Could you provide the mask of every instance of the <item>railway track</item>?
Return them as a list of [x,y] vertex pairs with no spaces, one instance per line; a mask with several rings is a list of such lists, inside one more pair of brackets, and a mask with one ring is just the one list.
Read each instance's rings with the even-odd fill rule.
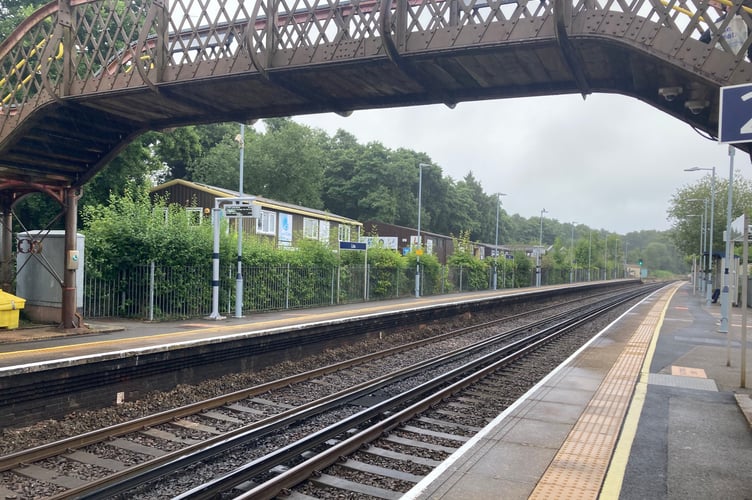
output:
[[[509,382],[483,383],[439,410],[436,405],[470,383],[499,372],[499,357],[507,364],[527,355],[585,321],[572,322],[571,317],[591,317],[648,291],[644,287],[627,297],[601,296],[598,305],[565,306],[565,310],[531,322],[524,318],[545,316],[540,310],[455,331],[198,403],[0,458],[4,488],[23,478],[47,484],[44,496],[52,498],[170,498],[175,492],[186,491],[177,498],[215,498],[222,495],[246,494],[256,498],[291,487],[290,478],[297,482],[328,465],[337,474],[325,474],[304,484],[302,491],[318,491],[353,483],[353,476],[391,478],[394,490],[366,482],[356,494],[388,497],[388,491],[404,491],[499,412],[496,407],[487,417],[478,418],[479,410],[470,408],[468,401],[482,400],[484,410],[492,406],[489,401],[511,402],[525,392],[515,391],[502,396],[488,391],[492,386],[508,387]],[[419,458],[406,460],[415,470],[407,471],[383,466],[410,454],[394,449],[401,447],[416,448]],[[385,440],[365,452],[355,437]],[[345,451],[357,457],[332,466]],[[417,445],[418,437],[428,437],[430,446]],[[499,324],[521,324],[498,332]],[[300,457],[321,456],[315,463]],[[415,416],[430,409],[431,416]],[[86,469],[87,477],[81,477],[80,468]],[[379,437],[389,430],[392,437]],[[514,369],[522,374],[530,370]]]

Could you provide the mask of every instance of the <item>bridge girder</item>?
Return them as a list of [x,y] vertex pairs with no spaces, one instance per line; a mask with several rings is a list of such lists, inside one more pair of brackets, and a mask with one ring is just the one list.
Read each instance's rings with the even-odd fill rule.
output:
[[[451,106],[464,101],[574,93],[609,92],[631,96],[669,114],[714,138],[718,127],[719,87],[752,80],[752,65],[741,58],[686,35],[700,28],[699,16],[706,7],[700,0],[689,25],[680,29],[676,12],[660,3],[653,5],[648,18],[640,15],[646,4],[637,2],[635,13],[609,10],[613,0],[580,4],[559,0],[529,10],[526,3],[501,2],[484,20],[472,18],[482,9],[451,1],[368,2],[356,4],[336,2],[291,14],[274,13],[275,25],[266,22],[268,5],[257,3],[246,21],[224,21],[170,31],[170,27],[184,26],[160,3],[149,4],[138,20],[143,26],[121,42],[130,49],[107,53],[107,67],[77,54],[75,48],[90,42],[75,20],[86,16],[78,10],[111,5],[107,0],[79,0],[63,10],[46,7],[23,30],[0,45],[0,92],[7,93],[0,117],[0,178],[65,186],[81,186],[137,136],[146,131],[192,124],[333,112],[345,115],[355,110],[443,103]],[[336,24],[336,34],[318,33],[320,43],[305,43],[312,29],[325,21]],[[21,78],[33,61],[38,71],[30,82]],[[433,5],[437,9],[430,19],[422,19],[417,12]],[[122,17],[119,25],[108,29],[121,34],[129,18]],[[511,14],[502,10],[506,4],[515,7]],[[289,33],[293,27],[299,30],[296,40]],[[55,18],[51,31],[41,31]],[[737,146],[750,153],[750,143]],[[37,50],[14,49],[25,44]]]

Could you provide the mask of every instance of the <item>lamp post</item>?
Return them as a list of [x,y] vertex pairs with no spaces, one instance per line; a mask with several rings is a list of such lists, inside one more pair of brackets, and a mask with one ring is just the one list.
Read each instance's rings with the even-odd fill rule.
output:
[[495,241],[495,256],[493,274],[493,290],[497,290],[497,270],[499,253],[498,244],[499,222],[499,217],[500,197],[508,195],[505,193],[497,193],[496,214]]
[[540,222],[539,245],[537,254],[536,277],[536,286],[539,287],[541,286],[541,280],[542,250],[542,243],[543,221],[543,215],[548,211],[544,208],[542,208],[540,216]]
[[574,251],[574,232],[576,221],[572,221],[571,238],[570,253],[571,251],[570,260],[570,284],[574,282],[574,266],[575,262]]
[[[706,248],[707,236],[707,228],[708,216],[707,212],[708,206],[708,198],[701,199],[688,199],[687,202],[702,201],[704,204],[704,208],[701,221],[700,252],[700,260],[701,272],[706,273],[707,269],[703,260],[704,254],[704,249]],[[696,284],[696,288],[700,289],[701,293],[705,291],[706,279],[704,275]],[[710,256],[709,251],[707,256]]]
[[[730,278],[729,269],[733,262],[733,251],[731,231],[732,221],[733,187],[734,174],[733,167],[735,150],[733,146],[729,145],[728,151],[729,161],[729,171],[728,192],[726,217],[727,215],[726,227],[725,264],[724,268],[723,283],[721,293],[721,321],[719,331],[721,333],[729,333],[730,293]],[[727,362],[727,366],[730,366],[730,356]]]
[[[700,266],[702,266],[702,248],[703,250],[702,234],[704,226],[704,219],[702,214],[689,214],[685,217],[689,218],[692,217],[701,217],[701,224],[700,247]],[[698,277],[697,268],[695,267],[694,285],[693,288],[695,291],[696,294]],[[687,200],[690,201],[700,201],[699,199],[697,200]]]
[[[712,295],[712,272],[713,258],[712,254],[713,250],[714,214],[715,198],[715,167],[710,167],[706,168],[700,167],[692,167],[684,170],[686,171],[698,171],[705,170],[712,171],[711,184],[711,198],[710,221],[710,230],[708,250],[708,263],[707,272],[706,295],[706,304],[710,306]],[[731,162],[733,166],[733,160]]]
[[416,259],[415,292],[415,297],[420,298],[420,256],[422,252],[421,225],[421,215],[422,193],[422,170],[424,166],[429,168],[430,164],[423,163],[419,163],[419,177],[418,200],[417,234],[417,240],[418,248],[416,251],[417,256]]
[[589,237],[588,258],[588,267],[587,278],[588,282],[591,281],[591,260],[592,238],[592,230],[590,230],[589,233]]
[[[237,217],[237,224],[238,236],[236,286],[235,311],[235,318],[242,318],[243,298],[242,254],[242,243],[243,221],[242,217]],[[239,197],[243,198],[244,157],[245,123],[240,123],[240,132],[236,138],[239,144]]]
[[617,238],[614,250],[615,254],[614,255],[614,279],[618,279],[618,251],[620,242],[621,241]]

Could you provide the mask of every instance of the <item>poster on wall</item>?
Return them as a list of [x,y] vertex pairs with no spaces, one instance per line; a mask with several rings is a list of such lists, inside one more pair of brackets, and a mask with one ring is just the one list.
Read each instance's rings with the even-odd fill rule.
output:
[[292,216],[293,215],[279,212],[279,239],[280,243],[284,242],[288,243],[292,241]]
[[367,237],[361,236],[358,241],[367,243],[368,248],[381,247],[394,250],[398,249],[398,237]]

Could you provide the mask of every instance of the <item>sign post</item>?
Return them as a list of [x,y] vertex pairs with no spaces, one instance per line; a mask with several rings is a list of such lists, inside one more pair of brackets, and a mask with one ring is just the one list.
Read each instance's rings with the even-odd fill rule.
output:
[[[742,277],[740,306],[742,315],[741,322],[741,335],[740,388],[746,388],[746,355],[748,315],[747,300],[748,290],[749,268],[747,263],[749,258],[750,220],[745,210],[744,214],[733,221],[731,228],[731,234],[727,236],[734,242],[742,242],[743,246],[742,255]],[[730,338],[727,336],[727,346],[728,356],[727,365],[730,366]]]
[[212,269],[212,311],[208,319],[222,320],[226,318],[219,314],[219,225],[222,217],[238,219],[238,270],[236,282],[236,317],[242,317],[242,277],[241,272],[242,260],[241,256],[242,220],[246,218],[261,218],[261,207],[252,203],[257,197],[241,197],[215,198],[215,206],[212,210],[213,238]]

